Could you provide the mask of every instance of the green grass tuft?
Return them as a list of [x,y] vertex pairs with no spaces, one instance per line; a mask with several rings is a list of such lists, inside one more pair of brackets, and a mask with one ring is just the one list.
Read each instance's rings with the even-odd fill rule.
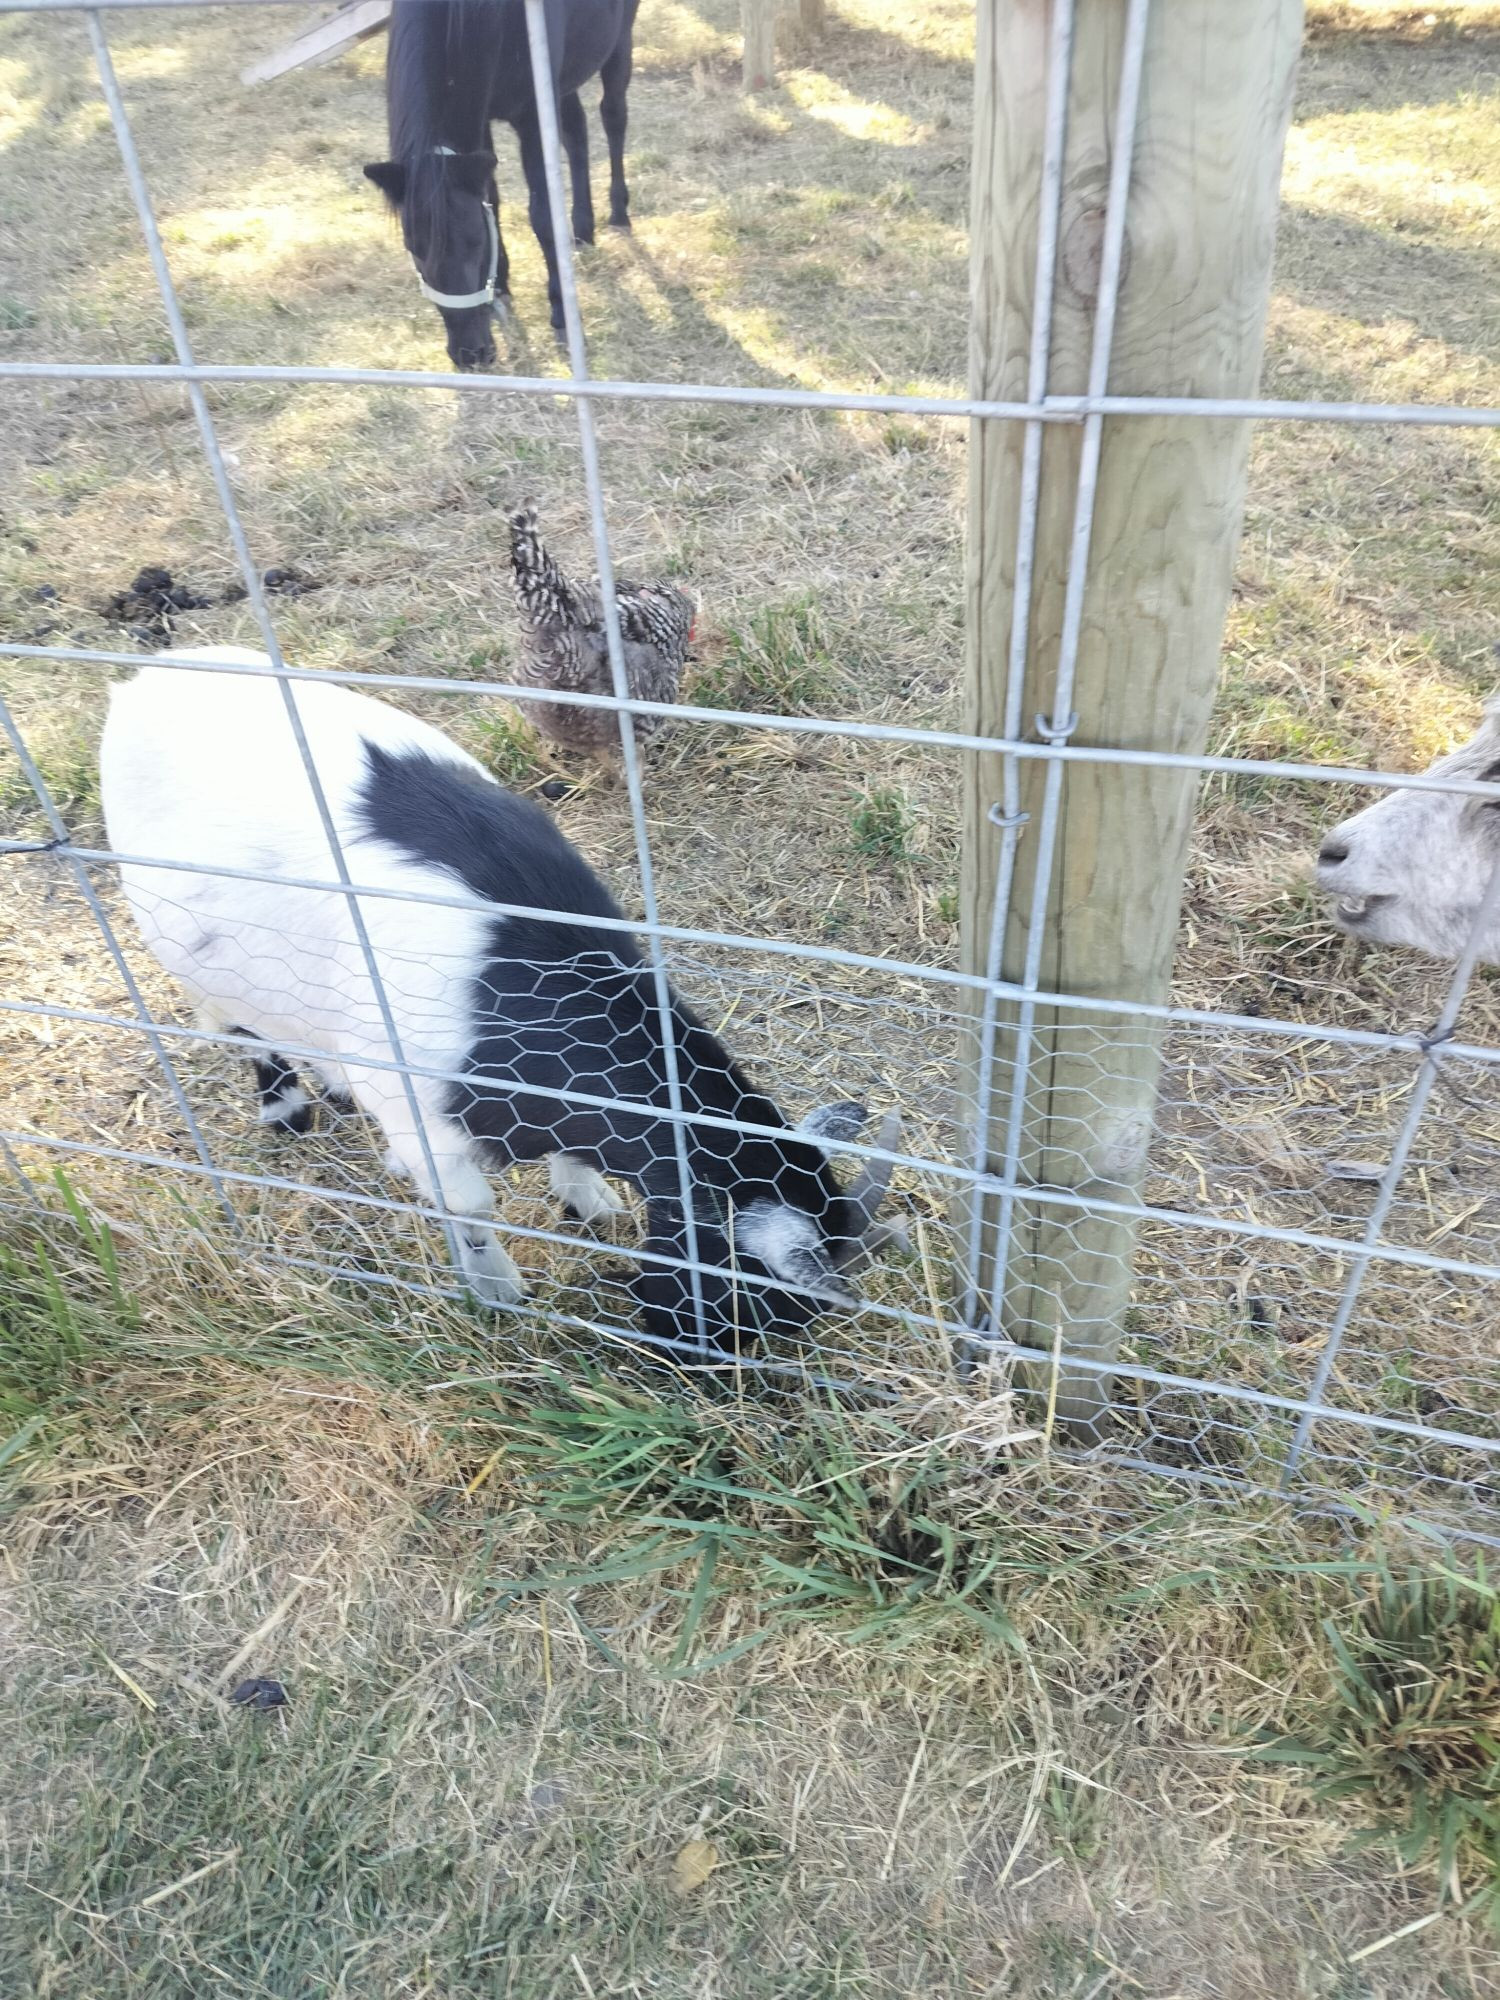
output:
[[842,1413],[810,1404],[768,1429],[762,1409],[755,1424],[727,1422],[722,1410],[705,1401],[668,1402],[593,1378],[582,1384],[557,1380],[550,1397],[504,1416],[507,1460],[531,1505],[544,1517],[615,1528],[607,1551],[589,1571],[497,1580],[501,1589],[553,1590],[680,1571],[681,1623],[667,1668],[679,1671],[692,1656],[698,1624],[713,1593],[748,1589],[763,1616],[735,1651],[756,1645],[793,1620],[833,1615],[863,1638],[936,1619],[1011,1645],[1020,1643],[999,1596],[1004,1574],[1035,1576],[1013,1543],[1005,1553],[973,1499],[973,1471],[934,1446],[913,1452],[904,1432],[892,1425],[886,1443],[900,1454],[887,1464],[864,1427],[857,1434]]
[[820,616],[810,597],[805,596],[758,608],[744,626],[730,629],[723,658],[702,670],[694,682],[690,698],[701,706],[759,709],[788,714],[818,714],[836,707],[848,677],[832,657]]
[[26,1244],[0,1242],[0,1495],[22,1478],[51,1433],[62,1431],[74,1413],[80,1390],[103,1368],[117,1363],[140,1322],[139,1306],[123,1285],[112,1231],[91,1215],[60,1168],[53,1175],[76,1232],[78,1255],[64,1263],[64,1250],[38,1238]]
[[1372,1594],[1351,1624],[1324,1624],[1332,1654],[1331,1686],[1321,1704],[1307,1712],[1292,1731],[1261,1746],[1261,1756],[1306,1766],[1319,1798],[1354,1808],[1367,1822],[1363,1840],[1389,1842],[1407,1867],[1434,1866],[1441,1900],[1468,1904],[1500,1929],[1500,1592],[1488,1581],[1481,1561],[1467,1572],[1445,1567],[1381,1568]]
[[[86,737],[69,729],[38,739],[34,733],[28,743],[47,792],[75,836],[86,835],[102,826],[102,807],[99,788],[97,744],[92,735]],[[0,827],[8,829],[42,825],[41,807],[31,784],[18,763],[10,763],[0,777]]]
[[532,728],[524,719],[502,710],[475,718],[471,726],[475,744],[475,753],[491,774],[503,784],[517,785],[528,781],[536,776],[538,740]]
[[888,787],[874,787],[863,794],[856,804],[850,821],[855,852],[868,859],[896,864],[916,859],[915,845],[916,821],[904,790]]

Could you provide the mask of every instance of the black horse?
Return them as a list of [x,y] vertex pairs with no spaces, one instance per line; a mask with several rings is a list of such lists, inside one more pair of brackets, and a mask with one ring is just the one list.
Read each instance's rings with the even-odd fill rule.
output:
[[[523,0],[395,0],[389,23],[387,90],[391,159],[363,168],[400,216],[405,243],[417,266],[424,294],[440,307],[450,359],[461,369],[491,365],[497,357],[490,319],[510,308],[508,261],[499,227],[491,121],[500,118],[516,129],[528,189],[530,221],[546,260],[552,326],[560,330],[564,323]],[[561,137],[571,169],[573,238],[583,244],[594,240],[594,214],[589,180],[587,120],[578,90],[597,71],[602,84],[601,113],[610,155],[610,224],[630,228],[623,161],[636,0],[546,0],[545,10]]]

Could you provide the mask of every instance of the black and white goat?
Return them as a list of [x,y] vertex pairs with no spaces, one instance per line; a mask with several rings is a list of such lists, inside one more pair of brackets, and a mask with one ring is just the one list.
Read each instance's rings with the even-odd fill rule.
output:
[[[486,1168],[548,1158],[552,1191],[585,1223],[622,1207],[605,1174],[633,1183],[647,1200],[647,1250],[685,1258],[687,1237],[669,1101],[655,982],[629,933],[567,920],[621,915],[607,889],[543,811],[507,792],[439,730],[330,681],[295,684],[298,710],[353,883],[372,889],[477,900],[471,908],[364,895],[358,902],[406,1065],[450,1078],[412,1078],[444,1205],[456,1216],[464,1279],[478,1300],[495,1308],[518,1304],[527,1286],[499,1240]],[[149,949],[192,995],[204,1026],[257,1038],[263,1121],[298,1131],[310,1116],[290,1048],[336,1093],[349,1093],[384,1131],[388,1166],[434,1194],[402,1075],[383,1018],[344,892],[214,875],[213,865],[332,884],[336,869],[279,687],[271,678],[186,669],[151,666],[113,690],[101,753],[102,795],[110,842],[118,852],[192,864],[193,874],[124,864],[124,889]],[[858,1104],[827,1106],[793,1129],[684,1004],[671,1001],[685,1112],[770,1127],[772,1136],[688,1124],[686,1135],[704,1309],[715,1339],[804,1326],[830,1303],[852,1303],[849,1274],[887,1233],[874,1221],[890,1168],[869,1162],[842,1191],[820,1140],[856,1138],[868,1116]],[[690,1339],[697,1315],[687,1271],[645,1261],[634,1287],[649,1332]],[[227,648],[172,658],[268,665],[262,654]],[[481,899],[558,913],[558,919],[496,915]],[[897,1147],[900,1125],[889,1114],[879,1137],[885,1151]]]

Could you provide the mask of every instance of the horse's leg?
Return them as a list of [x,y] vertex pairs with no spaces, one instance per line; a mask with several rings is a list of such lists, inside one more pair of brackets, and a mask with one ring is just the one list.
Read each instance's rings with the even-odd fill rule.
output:
[[595,222],[589,174],[589,155],[587,118],[578,92],[571,92],[562,98],[559,107],[560,132],[568,158],[572,192],[572,223],[574,240],[576,244],[593,245],[595,238]]
[[560,281],[546,184],[545,167],[538,122],[534,115],[517,126],[523,169],[528,187],[530,221],[546,262],[551,323],[554,330],[560,333],[565,325]]
[[610,164],[610,226],[630,230],[629,198],[624,169],[624,154],[628,114],[627,100],[633,65],[632,23],[627,22],[620,41],[600,70],[602,93],[600,113],[607,139]]

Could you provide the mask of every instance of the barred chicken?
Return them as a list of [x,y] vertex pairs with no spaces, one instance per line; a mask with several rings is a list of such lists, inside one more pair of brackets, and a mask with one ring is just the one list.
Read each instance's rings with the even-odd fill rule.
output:
[[[597,586],[569,582],[540,539],[534,510],[529,506],[510,515],[512,585],[524,635],[519,679],[540,689],[606,695],[614,693],[602,606]],[[616,591],[629,693],[635,699],[669,702],[677,698],[685,658],[695,630],[696,606],[684,592],[669,584],[637,585],[617,578]],[[528,701],[523,708],[537,730],[564,748],[606,757],[619,750],[620,736],[617,710]],[[643,741],[660,729],[664,716],[636,715],[636,740]]]

